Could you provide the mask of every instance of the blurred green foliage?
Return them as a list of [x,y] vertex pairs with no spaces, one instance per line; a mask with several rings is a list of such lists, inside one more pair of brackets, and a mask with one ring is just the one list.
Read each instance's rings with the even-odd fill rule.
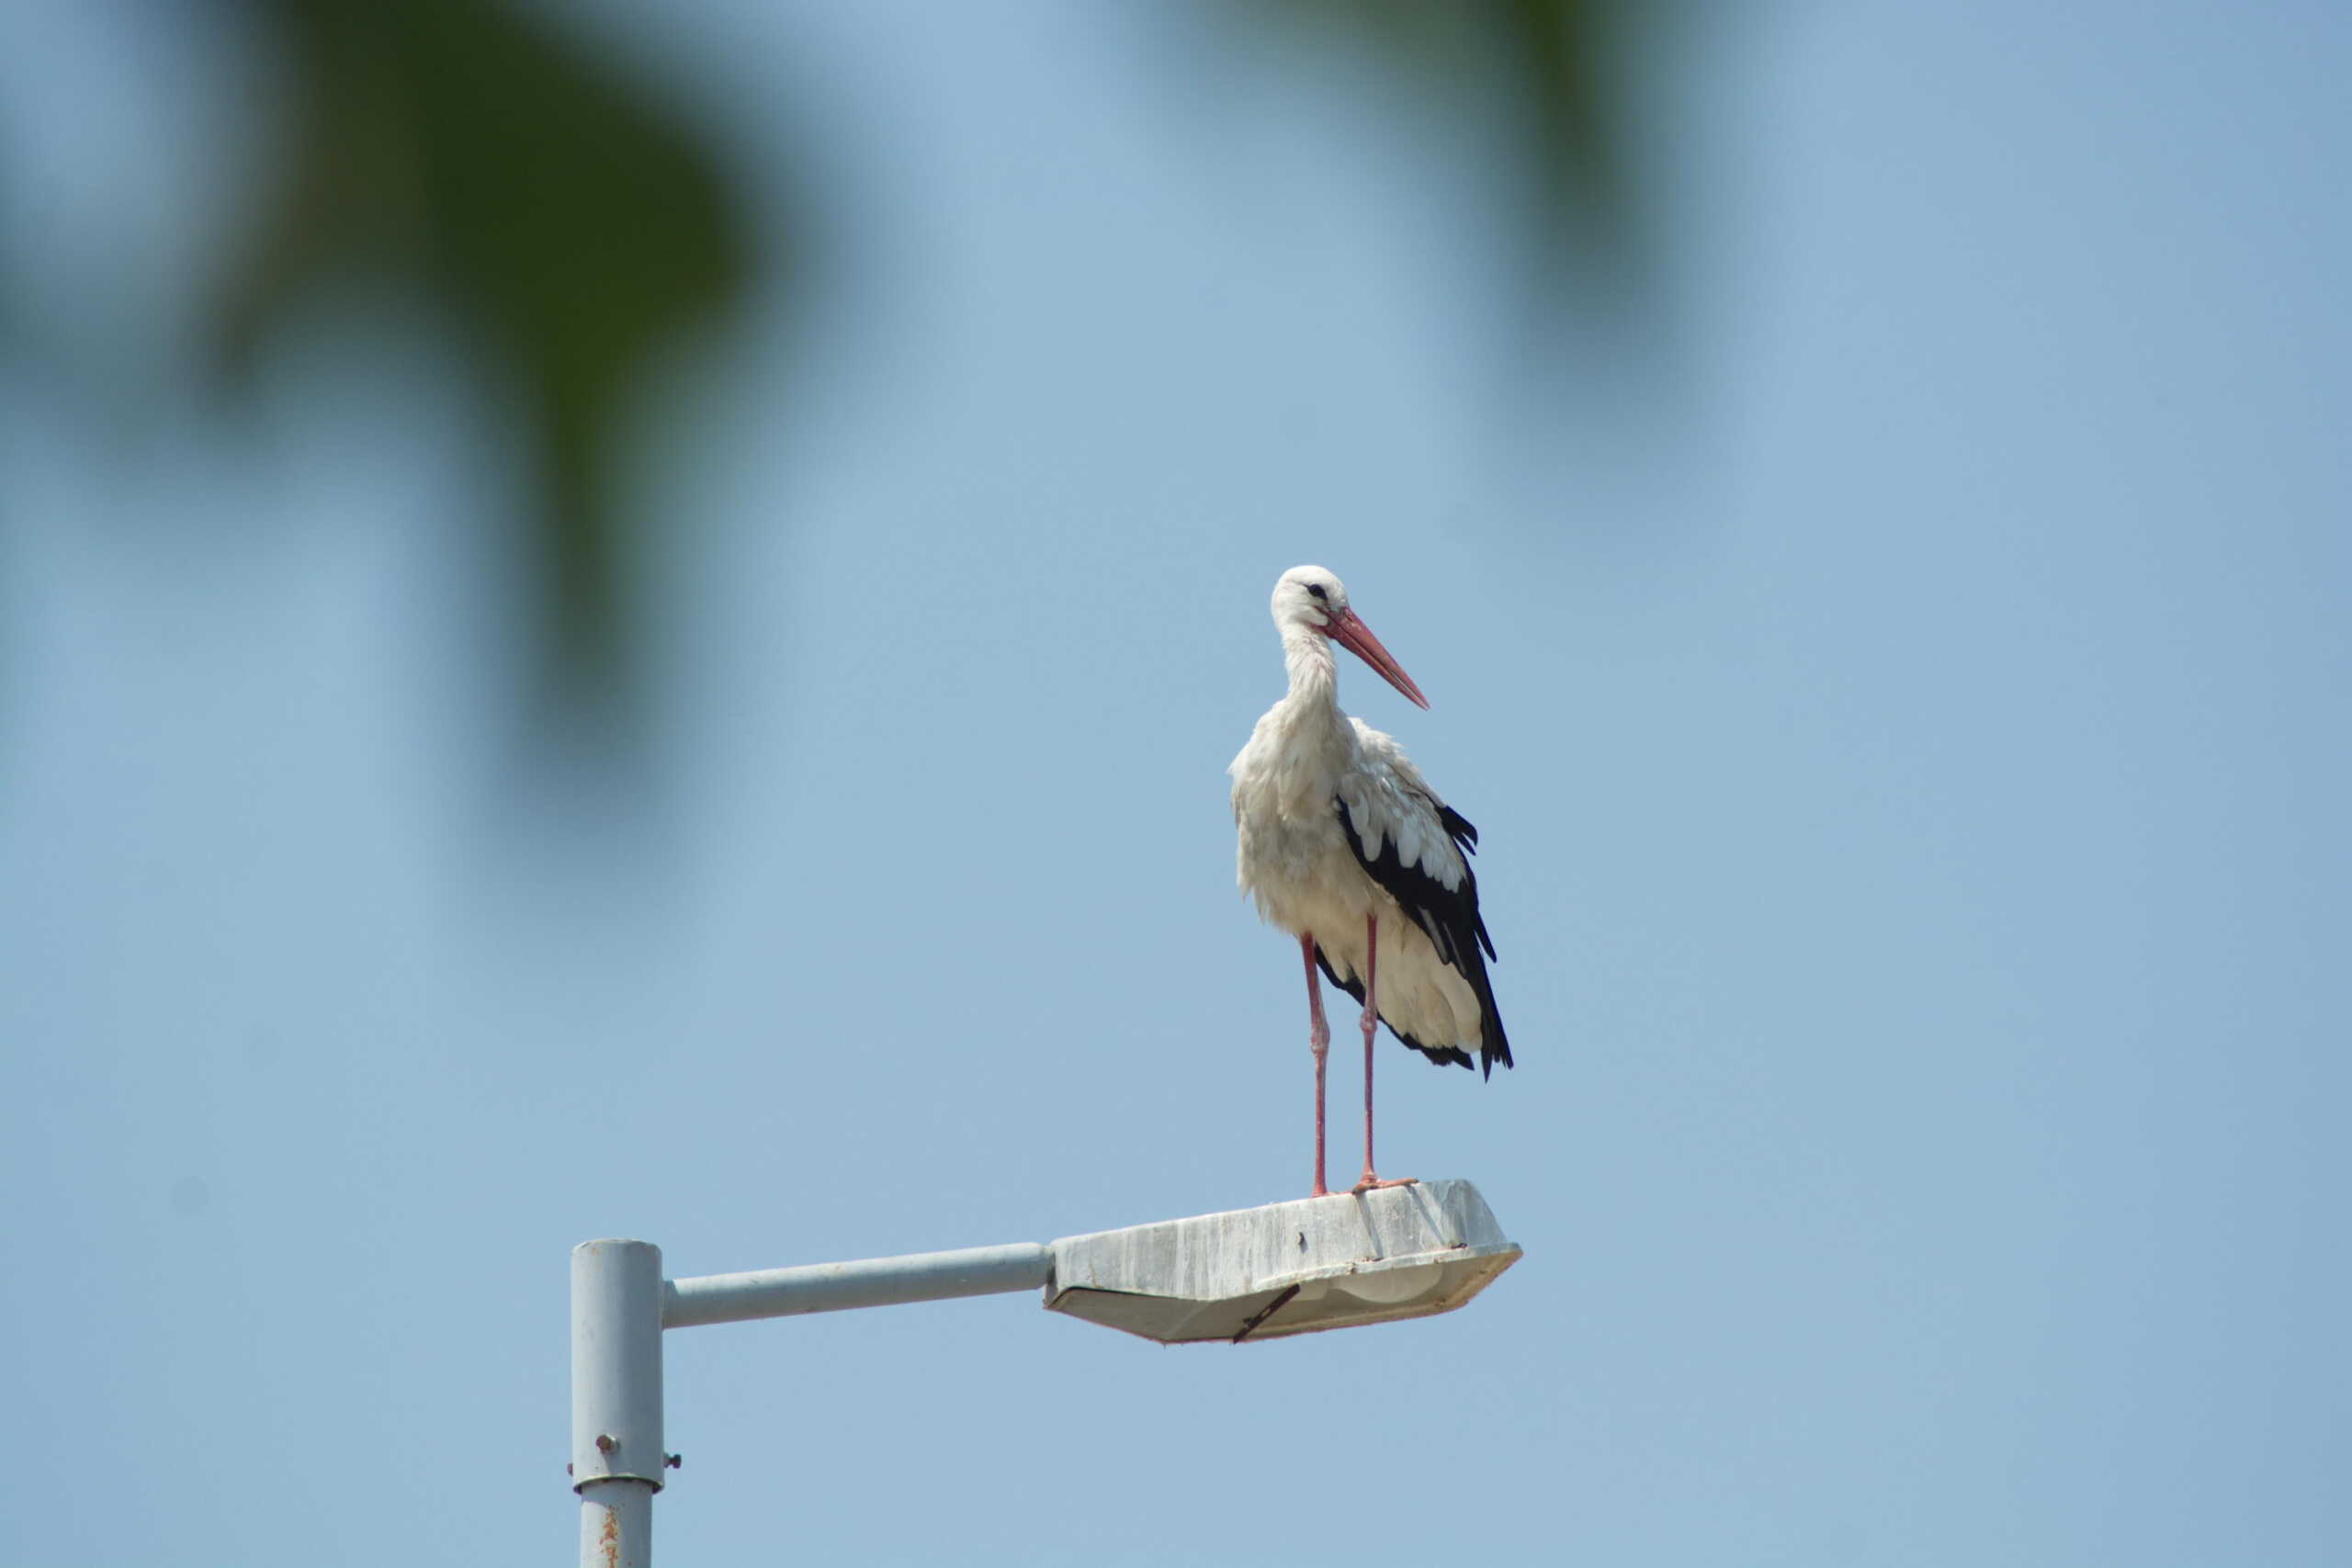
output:
[[1573,279],[1609,289],[1635,282],[1623,115],[1631,70],[1626,50],[1634,0],[1248,0],[1251,9],[1323,28],[1337,44],[1366,43],[1388,59],[1411,85],[1433,96],[1442,113],[1489,115],[1501,132],[1500,154],[1516,164],[1505,188],[1521,215],[1530,272],[1539,292],[1557,295]]
[[641,525],[619,505],[613,464],[632,401],[668,341],[718,316],[743,295],[752,265],[747,224],[706,141],[607,65],[538,17],[493,0],[251,0],[282,45],[293,80],[276,190],[221,285],[212,321],[220,370],[242,379],[268,328],[339,274],[385,275],[423,287],[449,311],[500,380],[518,393],[536,467],[537,608],[551,696],[609,701],[631,665],[624,533]]
[[[263,339],[321,287],[356,275],[421,287],[450,311],[502,389],[518,394],[536,466],[533,609],[550,699],[570,709],[614,708],[635,662],[626,567],[648,522],[623,510],[614,470],[633,404],[668,344],[722,321],[756,279],[790,302],[789,257],[753,252],[750,225],[707,140],[541,13],[492,0],[245,0],[275,40],[290,73],[293,111],[282,124],[277,182],[223,279],[211,320],[218,367],[232,384],[246,378]],[[1306,21],[1342,48],[1368,41],[1435,92],[1442,111],[1495,117],[1523,175],[1521,202],[1537,276],[1555,279],[1573,263],[1622,255],[1625,181],[1615,105],[1625,74],[1613,47],[1622,5],[1589,0],[1250,0],[1260,19]]]

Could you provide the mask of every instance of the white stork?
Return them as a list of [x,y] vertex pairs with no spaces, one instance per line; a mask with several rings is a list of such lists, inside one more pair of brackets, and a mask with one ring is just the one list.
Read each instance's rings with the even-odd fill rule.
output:
[[1316,1106],[1313,1196],[1324,1196],[1326,1066],[1329,1041],[1317,970],[1361,1003],[1364,1055],[1364,1168],[1353,1190],[1399,1184],[1377,1177],[1373,1159],[1373,1046],[1377,1021],[1434,1063],[1468,1066],[1475,1048],[1486,1072],[1513,1064],[1485,965],[1495,953],[1478,909],[1476,881],[1466,858],[1477,840],[1474,827],[1442,801],[1393,739],[1342,713],[1337,702],[1333,640],[1350,649],[1414,704],[1430,706],[1420,691],[1354,612],[1337,576],[1311,564],[1285,571],[1274,587],[1271,609],[1284,649],[1289,692],[1262,716],[1230,767],[1240,887],[1253,897],[1262,919],[1299,938],[1309,997]]

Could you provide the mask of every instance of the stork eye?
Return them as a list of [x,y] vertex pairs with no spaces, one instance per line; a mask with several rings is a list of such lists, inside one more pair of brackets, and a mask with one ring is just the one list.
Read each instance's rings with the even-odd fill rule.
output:
[[1327,592],[1321,584],[1309,584],[1306,589],[1310,595],[1320,601],[1327,600]]

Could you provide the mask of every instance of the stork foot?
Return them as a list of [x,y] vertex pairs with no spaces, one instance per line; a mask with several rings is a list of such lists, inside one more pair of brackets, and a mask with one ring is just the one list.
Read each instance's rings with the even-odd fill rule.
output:
[[1353,1194],[1359,1196],[1369,1190],[1379,1189],[1419,1184],[1417,1178],[1395,1179],[1382,1179],[1368,1169],[1358,1180],[1351,1190]]

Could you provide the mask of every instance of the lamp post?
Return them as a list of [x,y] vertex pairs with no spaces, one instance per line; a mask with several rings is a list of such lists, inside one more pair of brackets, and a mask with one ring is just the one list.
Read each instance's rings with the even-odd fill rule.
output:
[[1055,1240],[665,1280],[659,1247],[640,1240],[584,1241],[571,1252],[571,1481],[580,1499],[582,1568],[650,1568],[652,1500],[676,1460],[664,1450],[662,1333],[703,1325],[1039,1289],[1045,1307],[1166,1343],[1252,1341],[1442,1313],[1464,1305],[1520,1256],[1470,1182],[1446,1179],[1163,1222]]

